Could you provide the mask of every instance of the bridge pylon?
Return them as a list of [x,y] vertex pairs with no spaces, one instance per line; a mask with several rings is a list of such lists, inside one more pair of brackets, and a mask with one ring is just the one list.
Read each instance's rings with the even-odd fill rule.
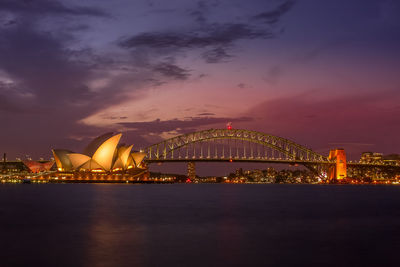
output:
[[334,149],[330,151],[328,159],[336,161],[336,164],[329,171],[329,176],[328,176],[330,180],[335,180],[340,181],[346,178],[347,176],[347,167],[346,154],[344,149],[338,148],[339,149]]
[[191,180],[195,179],[196,177],[195,162],[188,162],[188,178]]

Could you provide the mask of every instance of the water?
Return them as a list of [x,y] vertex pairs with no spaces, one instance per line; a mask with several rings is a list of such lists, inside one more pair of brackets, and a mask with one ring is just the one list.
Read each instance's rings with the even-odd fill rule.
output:
[[26,185],[0,185],[0,266],[212,266],[398,266],[400,251],[400,186],[379,186],[257,185],[200,184],[144,185],[94,184],[60,184]]

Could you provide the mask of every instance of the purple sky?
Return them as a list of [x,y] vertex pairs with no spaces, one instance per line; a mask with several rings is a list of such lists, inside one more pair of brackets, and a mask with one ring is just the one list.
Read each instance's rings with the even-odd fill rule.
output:
[[34,158],[51,156],[50,148],[68,148],[78,152],[94,137],[110,131],[124,132],[123,142],[134,144],[134,149],[142,148],[150,144],[178,134],[209,128],[223,128],[228,121],[233,122],[233,127],[259,131],[288,138],[326,155],[332,147],[345,147],[351,159],[359,158],[361,151],[373,151],[385,153],[400,153],[400,2],[396,0],[366,0],[362,1],[336,0],[213,0],[207,1],[165,0],[78,0],[0,0],[0,152],[7,152],[9,159],[30,155]]

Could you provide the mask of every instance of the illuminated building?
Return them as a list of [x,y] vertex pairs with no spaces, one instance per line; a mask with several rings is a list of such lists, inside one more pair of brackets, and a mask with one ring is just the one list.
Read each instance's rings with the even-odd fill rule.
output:
[[389,165],[395,165],[400,166],[400,155],[398,154],[391,154],[383,156],[383,163]]
[[9,174],[34,173],[36,173],[47,172],[53,169],[54,162],[52,161],[40,161],[26,160],[24,161],[1,161],[0,164],[0,173]]
[[133,145],[128,146],[118,145],[122,135],[121,133],[114,135],[111,133],[107,133],[96,138],[85,148],[83,153],[73,153],[72,151],[61,149],[54,149],[52,150],[57,166],[58,171],[64,172],[73,171],[81,171],[98,173],[99,172],[107,173],[112,172],[123,171],[145,167],[142,162],[146,154],[142,152],[131,152]]
[[1,161],[0,164],[0,173],[5,173],[3,174],[12,173],[16,173],[29,172],[29,168],[21,161]]
[[383,162],[383,157],[382,153],[365,152],[361,154],[360,163],[375,164],[379,164]]
[[347,166],[345,150],[343,149],[335,149],[330,151],[328,159],[331,160],[336,161],[335,167],[330,170],[330,173],[329,178],[334,180],[338,180],[339,181],[347,177]]
[[365,164],[377,164],[377,165],[381,164],[388,165],[400,165],[400,155],[395,154],[385,155],[385,157],[382,153],[370,152],[364,152],[362,154],[359,162]]
[[36,173],[50,171],[55,162],[51,161],[45,162],[40,162],[31,160],[27,160],[22,162],[28,167],[31,172]]

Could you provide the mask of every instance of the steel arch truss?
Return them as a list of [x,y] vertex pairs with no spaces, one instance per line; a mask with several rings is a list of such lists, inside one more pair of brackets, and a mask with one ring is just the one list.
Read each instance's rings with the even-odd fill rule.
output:
[[[166,140],[148,147],[144,150],[147,154],[146,159],[152,161],[159,161],[175,159],[192,159],[196,160],[205,159],[227,159],[231,158],[236,159],[240,158],[249,160],[272,159],[280,158],[279,159],[297,162],[328,162],[327,158],[307,148],[285,138],[259,132],[239,129],[210,129],[182,135]],[[265,153],[259,152],[262,147]]]

